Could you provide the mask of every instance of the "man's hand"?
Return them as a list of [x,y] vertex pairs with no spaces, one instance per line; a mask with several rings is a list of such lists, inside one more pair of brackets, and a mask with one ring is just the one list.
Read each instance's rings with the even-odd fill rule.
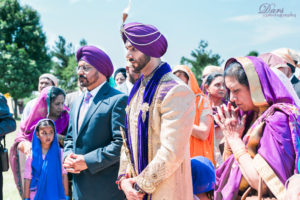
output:
[[142,200],[144,196],[144,194],[140,193],[139,193],[133,188],[133,184],[137,181],[133,178],[128,178],[121,181],[121,187],[124,192],[126,196],[127,200]]
[[70,155],[65,158],[64,163],[63,165],[67,172],[72,173],[79,173],[84,170],[88,168],[85,162],[84,157],[83,155],[79,155],[71,153]]

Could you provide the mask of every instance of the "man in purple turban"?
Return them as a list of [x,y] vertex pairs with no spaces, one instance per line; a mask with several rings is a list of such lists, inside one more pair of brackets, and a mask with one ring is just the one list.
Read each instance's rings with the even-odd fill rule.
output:
[[125,129],[123,133],[124,141],[121,154],[121,158],[118,181],[119,188],[123,190],[128,200],[137,199],[150,199],[154,200],[167,199],[177,200],[178,199],[192,199],[193,197],[191,173],[189,153],[189,140],[193,125],[195,112],[195,98],[193,93],[186,84],[179,80],[172,72],[170,67],[166,62],[162,62],[160,58],[164,55],[167,49],[167,42],[165,37],[155,26],[138,23],[129,23],[122,26],[121,30],[122,36],[127,52],[126,57],[136,72],[141,72],[142,76],[135,84],[130,93],[126,110]]
[[83,46],[78,50],[76,55],[78,64],[77,71],[78,76],[81,86],[87,88],[86,92],[77,98],[72,105],[70,113],[70,120],[69,127],[65,141],[64,152],[64,166],[69,173],[73,173],[73,198],[77,200],[93,200],[100,197],[104,200],[109,200],[113,199],[120,200],[124,199],[124,197],[115,184],[118,172],[121,146],[122,146],[122,139],[120,131],[120,127],[124,128],[125,111],[127,96],[116,90],[109,85],[108,80],[113,72],[113,65],[108,55],[98,48],[93,46]]

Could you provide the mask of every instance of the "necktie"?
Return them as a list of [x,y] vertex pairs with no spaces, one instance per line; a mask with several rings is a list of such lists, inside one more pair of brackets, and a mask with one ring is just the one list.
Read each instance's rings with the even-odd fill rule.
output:
[[85,116],[87,112],[89,107],[89,103],[90,99],[92,96],[90,92],[87,92],[81,106],[79,115],[78,124],[78,133],[79,131]]

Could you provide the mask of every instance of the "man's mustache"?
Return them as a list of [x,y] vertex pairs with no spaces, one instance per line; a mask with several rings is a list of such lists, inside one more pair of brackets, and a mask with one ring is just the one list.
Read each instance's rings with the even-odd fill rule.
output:
[[84,75],[79,75],[79,78],[82,78],[87,79]]

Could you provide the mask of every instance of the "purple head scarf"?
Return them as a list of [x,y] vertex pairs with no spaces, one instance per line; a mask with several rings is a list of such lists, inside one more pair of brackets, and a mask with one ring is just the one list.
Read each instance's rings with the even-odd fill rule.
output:
[[[240,63],[245,71],[249,84],[249,88],[252,100],[255,106],[262,108],[266,108],[262,115],[257,119],[251,127],[252,129],[256,127],[262,122],[264,122],[263,134],[259,141],[257,148],[257,153],[260,154],[273,170],[283,184],[294,173],[298,173],[297,165],[299,157],[300,147],[300,123],[299,108],[295,105],[294,100],[276,75],[260,58],[254,57],[242,57],[240,58],[232,58],[228,60],[225,66],[225,70],[231,63],[236,62]],[[235,158],[231,155],[218,169],[216,172],[216,177],[215,200],[227,200],[236,199],[238,195],[240,183],[242,178],[242,173]],[[248,137],[244,137],[243,140],[246,145],[248,144]],[[250,129],[250,127],[246,125],[245,132]],[[250,113],[247,113],[247,121],[252,121],[248,119]]]
[[[293,98],[290,94],[277,76],[268,66],[262,59],[257,57],[247,56],[248,57],[236,58],[238,59],[232,58],[227,61],[225,65],[225,70],[231,63],[235,62],[239,62],[243,66],[247,76],[249,83],[252,101],[253,101],[254,105],[259,106],[266,103],[270,106],[276,103],[286,103],[295,104]],[[257,94],[261,92],[257,88],[257,84],[254,83],[257,81],[259,81],[262,90],[263,96],[256,98]],[[258,77],[258,80],[255,80],[253,75],[251,77],[248,75],[256,73]],[[255,67],[248,67],[252,65]],[[250,83],[253,82],[253,84]]]
[[76,54],[77,61],[78,63],[81,59],[82,60],[88,63],[94,67],[101,73],[108,78],[113,74],[114,68],[112,63],[109,57],[105,52],[94,46],[84,46],[80,48],[79,48]]
[[136,22],[135,22],[125,24],[121,27],[121,31],[122,37],[124,43],[128,40],[131,44],[133,46],[140,51],[146,55],[157,58],[162,57],[165,53],[167,49],[168,46],[167,41],[163,34],[155,27],[152,25],[148,25]]

